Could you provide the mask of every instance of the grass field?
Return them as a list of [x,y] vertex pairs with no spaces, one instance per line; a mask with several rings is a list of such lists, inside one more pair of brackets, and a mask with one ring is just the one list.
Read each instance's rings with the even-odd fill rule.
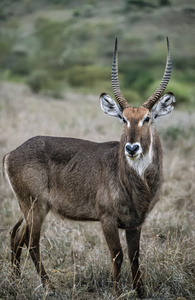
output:
[[[141,241],[141,252],[140,261],[147,292],[147,299],[194,299],[195,291],[194,279],[195,275],[195,244],[194,217],[195,203],[194,199],[195,191],[194,179],[195,175],[195,144],[194,140],[195,112],[180,111],[176,108],[173,114],[163,119],[157,126],[162,141],[164,152],[164,183],[160,201],[155,207],[143,226]],[[62,221],[53,215],[49,215],[43,227],[41,242],[41,246],[43,262],[57,290],[57,295],[52,297],[46,296],[32,262],[28,255],[27,248],[23,252],[21,266],[22,274],[21,279],[14,282],[11,278],[9,232],[15,224],[20,216],[19,206],[8,185],[3,179],[1,174],[0,188],[0,299],[16,299],[20,300],[35,299],[106,299],[115,299],[112,295],[111,270],[110,256],[99,223],[86,223],[67,221]],[[122,128],[121,124],[115,120],[104,115],[99,107],[98,95],[64,94],[62,101],[33,95],[25,85],[0,82],[0,160],[8,152],[32,136],[39,135],[73,136],[98,141],[114,140],[119,139]],[[120,234],[124,251],[124,260],[122,271],[121,285],[122,293],[119,299],[135,299],[136,295],[132,292],[132,283],[124,234],[122,230]]]

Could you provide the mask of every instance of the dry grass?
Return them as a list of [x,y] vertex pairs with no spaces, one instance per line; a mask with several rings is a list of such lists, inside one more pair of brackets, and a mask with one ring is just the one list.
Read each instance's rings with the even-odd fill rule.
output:
[[[195,150],[193,131],[195,123],[195,113],[179,112],[175,111],[173,115],[161,121],[158,127],[163,137],[165,182],[163,187],[161,199],[148,218],[143,228],[141,242],[141,265],[149,299],[193,299],[195,292],[194,281],[195,271],[194,230],[195,188],[194,184],[195,172],[194,150]],[[86,223],[66,221],[62,221],[52,215],[48,216],[43,229],[41,243],[43,262],[57,290],[57,295],[53,297],[48,297],[40,285],[39,278],[31,261],[28,257],[28,251],[24,249],[22,257],[22,274],[21,279],[14,282],[11,278],[10,257],[9,232],[20,216],[19,205],[1,176],[0,191],[0,238],[1,242],[0,253],[0,299],[82,299],[114,299],[112,293],[110,256],[98,223]],[[2,160],[3,155],[11,150],[33,135],[39,134],[80,137],[100,141],[118,139],[121,131],[121,125],[115,120],[104,116],[99,107],[98,96],[65,95],[64,101],[39,98],[32,95],[26,87],[6,83],[2,83],[0,87],[0,125],[1,129],[0,144],[0,155]],[[125,255],[123,264],[121,284],[122,294],[119,299],[136,299],[132,290],[131,279],[123,230],[120,233]],[[181,128],[176,133],[176,138],[174,128]],[[171,127],[172,131],[167,130]]]

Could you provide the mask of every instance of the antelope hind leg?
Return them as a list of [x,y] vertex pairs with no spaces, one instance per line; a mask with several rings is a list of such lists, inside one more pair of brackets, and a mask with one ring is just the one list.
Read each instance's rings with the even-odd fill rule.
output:
[[26,219],[27,224],[28,228],[28,241],[27,243],[30,255],[34,264],[38,274],[40,275],[41,281],[41,282],[47,293],[51,295],[55,293],[55,289],[48,276],[45,270],[41,260],[40,249],[40,237],[42,224],[46,216],[47,212],[42,210],[42,212],[40,209],[38,204],[34,203],[34,207],[32,204],[32,207],[25,217]]
[[20,259],[22,251],[22,248],[27,238],[27,230],[26,223],[24,218],[21,218],[15,225],[10,233],[11,236],[10,240],[11,244],[11,259],[12,271],[13,275],[17,278],[20,277]]

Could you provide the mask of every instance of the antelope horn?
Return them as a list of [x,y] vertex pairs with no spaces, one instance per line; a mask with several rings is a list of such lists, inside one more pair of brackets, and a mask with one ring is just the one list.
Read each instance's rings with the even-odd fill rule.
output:
[[116,37],[115,43],[115,47],[113,55],[112,68],[111,78],[112,84],[112,89],[115,96],[122,110],[130,106],[126,100],[123,96],[120,90],[118,75],[118,60],[117,43],[117,39]]
[[162,80],[160,84],[154,93],[146,100],[142,106],[143,106],[149,109],[149,111],[160,98],[167,86],[171,76],[172,65],[171,58],[171,52],[170,50],[168,36],[167,38],[167,58],[166,65],[164,73]]

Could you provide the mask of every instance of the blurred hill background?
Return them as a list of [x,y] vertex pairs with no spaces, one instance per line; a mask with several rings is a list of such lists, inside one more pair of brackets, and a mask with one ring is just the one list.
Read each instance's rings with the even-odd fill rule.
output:
[[185,1],[181,0],[125,0],[119,1],[94,0],[0,0],[0,80],[27,83],[33,92],[51,96],[55,98],[63,98],[64,92],[71,91],[87,94],[99,94],[103,92],[111,93],[111,83],[110,79],[112,55],[116,36],[119,41],[119,71],[121,88],[124,94],[131,103],[138,105],[156,89],[163,75],[166,59],[166,36],[169,36],[172,51],[173,69],[172,77],[168,89],[177,94],[177,105],[188,107],[195,106],[195,89],[194,85],[195,77],[195,45],[194,40],[195,34],[195,4],[194,0]]

